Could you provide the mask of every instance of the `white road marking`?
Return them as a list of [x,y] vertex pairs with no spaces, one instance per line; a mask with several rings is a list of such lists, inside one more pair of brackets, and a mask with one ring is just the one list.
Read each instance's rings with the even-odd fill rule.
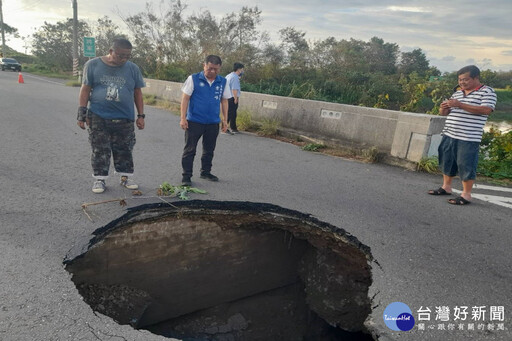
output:
[[[472,198],[474,198],[479,199],[491,203],[512,209],[512,197],[507,197],[490,195],[478,194],[473,193],[471,194]],[[462,191],[456,189],[452,189],[452,192],[454,192],[458,194],[462,193]],[[482,185],[480,185],[481,190],[482,189]],[[490,187],[492,186],[488,186],[486,187]]]
[[65,86],[65,84],[49,80],[45,79],[35,76],[34,76],[30,74],[25,74],[24,77],[34,78],[39,80],[44,81],[46,82],[55,84]]
[[510,192],[512,192],[512,188],[503,187],[491,186],[475,184],[474,187],[474,188],[481,189],[497,191]]

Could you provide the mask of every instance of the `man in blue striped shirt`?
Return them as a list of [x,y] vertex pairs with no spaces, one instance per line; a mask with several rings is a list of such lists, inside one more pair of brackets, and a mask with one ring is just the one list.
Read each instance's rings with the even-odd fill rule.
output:
[[497,98],[494,90],[490,87],[480,83],[480,71],[475,65],[469,65],[457,71],[459,89],[449,99],[441,102],[440,115],[447,116],[442,133],[443,137],[438,150],[439,154],[439,164],[443,174],[443,186],[436,190],[431,190],[427,193],[434,195],[450,195],[452,191],[452,180],[458,173],[462,181],[463,189],[461,196],[447,200],[450,204],[465,205],[471,203],[471,192],[476,176],[479,148],[487,118],[495,108]]

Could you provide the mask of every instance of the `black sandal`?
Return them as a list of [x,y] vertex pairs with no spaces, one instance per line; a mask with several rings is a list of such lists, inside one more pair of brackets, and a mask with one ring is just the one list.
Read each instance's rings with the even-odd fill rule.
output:
[[471,203],[471,201],[469,201],[460,196],[454,199],[450,199],[447,201],[451,204],[456,205],[467,205]]
[[445,191],[441,186],[439,189],[435,190],[429,190],[428,194],[433,195],[450,195],[453,193],[449,193]]

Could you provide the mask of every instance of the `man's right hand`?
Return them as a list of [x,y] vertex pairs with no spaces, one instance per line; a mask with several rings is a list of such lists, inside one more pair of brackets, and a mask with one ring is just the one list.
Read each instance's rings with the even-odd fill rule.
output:
[[78,108],[77,115],[77,122],[78,126],[82,129],[85,129],[85,124],[86,122],[88,126],[90,122],[87,116],[88,112],[88,111],[87,107],[83,106],[81,106]]
[[448,102],[448,100],[444,100],[440,105],[439,115],[442,116],[447,116],[450,112],[451,108]]
[[90,120],[88,119],[85,120],[87,121],[77,121],[77,125],[82,129],[86,129],[86,125],[89,126],[90,124]]

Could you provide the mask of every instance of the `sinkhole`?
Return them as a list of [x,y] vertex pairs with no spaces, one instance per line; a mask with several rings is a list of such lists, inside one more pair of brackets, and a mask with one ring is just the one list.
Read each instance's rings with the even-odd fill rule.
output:
[[371,311],[368,289],[371,283],[370,249],[344,230],[316,219],[307,214],[264,203],[203,201],[194,200],[169,204],[148,204],[129,209],[125,215],[94,232],[94,236],[79,255],[67,257],[64,264],[83,299],[95,311],[111,317],[120,324],[128,324],[138,329],[145,329],[159,335],[187,340],[372,340],[363,323]]

